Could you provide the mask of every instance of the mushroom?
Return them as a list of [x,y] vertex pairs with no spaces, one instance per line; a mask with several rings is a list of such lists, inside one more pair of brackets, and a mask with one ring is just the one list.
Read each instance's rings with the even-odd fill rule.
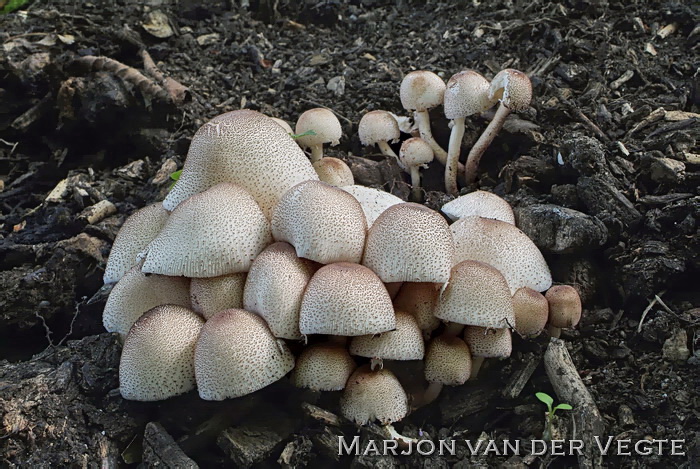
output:
[[367,221],[368,228],[372,226],[377,217],[389,207],[404,202],[403,200],[385,191],[358,185],[342,186],[341,189],[351,194],[361,205]]
[[325,157],[312,164],[320,180],[330,185],[338,187],[345,186],[349,186],[354,184],[354,177],[348,165],[342,160],[332,157]]
[[203,278],[193,278],[190,283],[190,299],[193,310],[207,319],[220,311],[227,309],[243,307],[243,292],[246,279],[246,273],[236,273],[217,277]]
[[422,360],[424,355],[424,344],[421,331],[414,317],[408,313],[397,311],[395,315],[396,319],[396,326],[393,330],[378,334],[372,334],[353,337],[349,347],[350,354],[373,359],[372,368],[376,363],[381,366],[382,360]]
[[376,144],[384,155],[393,157],[403,169],[405,169],[395,152],[391,148],[388,143],[394,143],[398,141],[400,137],[400,129],[396,120],[391,113],[381,110],[375,110],[364,114],[359,123],[358,130],[359,137],[362,145],[368,146]]
[[316,391],[338,391],[344,389],[349,377],[357,366],[345,347],[341,344],[329,342],[311,345],[303,350],[297,361],[291,376],[291,381],[296,387],[307,388]]
[[309,148],[311,151],[311,162],[314,163],[320,160],[323,156],[323,144],[329,143],[333,146],[337,145],[342,135],[342,130],[341,125],[334,113],[330,110],[325,108],[314,108],[304,112],[298,119],[295,127],[296,139],[299,145],[303,148]]
[[438,285],[434,283],[424,282],[405,282],[394,300],[394,306],[396,311],[405,311],[413,315],[420,329],[427,335],[437,328],[440,324],[440,320],[434,316],[434,311],[438,296]]
[[407,395],[396,377],[388,369],[372,370],[369,365],[363,365],[355,370],[350,377],[340,400],[340,409],[343,416],[349,420],[359,425],[365,425],[377,419],[384,426],[400,420],[407,415],[409,411]]
[[484,191],[478,190],[458,197],[443,205],[440,210],[453,221],[469,216],[479,216],[485,218],[496,219],[510,224],[515,226],[515,218],[513,210],[508,202],[495,194]]
[[413,407],[420,407],[431,403],[438,397],[444,385],[455,386],[464,384],[470,377],[472,365],[472,357],[468,346],[461,338],[447,334],[443,334],[432,339],[427,346],[424,373],[429,385],[423,392],[413,396]]
[[547,324],[549,309],[548,301],[542,294],[528,287],[522,287],[516,291],[513,297],[513,304],[515,319],[514,328],[519,335],[526,338],[535,337],[540,334]]
[[512,342],[510,329],[506,328],[487,328],[476,326],[466,326],[464,333],[464,340],[468,345],[472,355],[472,367],[470,381],[476,378],[485,358],[506,358],[510,356],[512,351]]
[[417,137],[413,137],[403,142],[400,149],[400,160],[406,170],[410,173],[412,188],[412,196],[415,201],[421,201],[422,199],[420,176],[419,168],[427,168],[427,166],[434,158],[434,152],[428,143],[424,140]]
[[465,166],[465,177],[467,184],[474,182],[479,161],[488,147],[502,127],[509,113],[525,110],[530,104],[532,96],[532,86],[530,80],[525,73],[512,69],[506,69],[499,72],[493,79],[490,85],[488,96],[490,100],[496,99],[500,100],[500,104],[492,120],[469,152]]
[[270,120],[271,119],[281,127],[291,136],[294,132],[290,125],[284,120],[279,118],[274,117],[270,117]]
[[580,296],[578,292],[574,287],[567,285],[558,285],[552,287],[546,292],[545,297],[549,305],[549,331],[552,337],[559,338],[562,328],[571,328],[576,326],[580,320],[582,312],[582,306]]

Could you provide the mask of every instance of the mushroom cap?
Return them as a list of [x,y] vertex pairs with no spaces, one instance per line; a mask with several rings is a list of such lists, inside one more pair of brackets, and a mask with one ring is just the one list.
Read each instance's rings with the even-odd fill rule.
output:
[[342,160],[332,157],[324,157],[312,164],[320,180],[332,186],[338,187],[345,186],[349,186],[354,184],[354,177],[348,165]]
[[443,320],[463,324],[500,328],[514,324],[514,314],[511,293],[505,278],[497,269],[483,262],[467,260],[460,263],[453,267],[449,283],[443,290],[440,295],[434,312],[435,316]]
[[295,247],[298,256],[326,264],[337,262],[360,262],[364,247],[367,230],[367,224],[361,206],[353,196],[340,189],[318,181],[306,181],[290,189],[280,200],[273,213],[272,222],[272,233],[275,241],[286,241]]
[[299,331],[299,315],[303,293],[315,270],[311,261],[297,257],[294,248],[286,242],[277,242],[264,249],[254,261],[249,272],[243,296],[243,304],[245,309],[255,313],[264,318],[275,337],[289,339],[299,339],[303,336]]
[[574,287],[567,285],[555,285],[546,292],[545,297],[549,304],[549,323],[553,326],[560,328],[570,328],[576,326],[580,320],[582,312],[582,306],[580,297],[578,292]]
[[281,196],[290,188],[302,181],[318,179],[309,160],[293,139],[281,126],[265,115],[251,110],[239,110],[226,113],[216,117],[202,126],[193,138],[180,178],[164,200],[163,205],[167,210],[172,210],[184,200],[221,182],[229,182],[237,184],[249,191],[267,217],[271,215],[273,208]]
[[434,160],[434,152],[428,143],[420,137],[413,137],[404,141],[401,146],[399,156],[401,161],[406,167],[427,165]]
[[298,358],[290,379],[296,387],[307,388],[317,391],[336,391],[344,389],[348,379],[357,366],[345,347],[336,343],[322,343],[312,345],[304,349]]
[[405,311],[413,315],[420,329],[424,331],[430,332],[437,328],[440,324],[440,320],[434,316],[434,311],[439,293],[438,285],[434,283],[424,282],[405,282],[394,299],[394,306],[396,311]]
[[408,398],[400,383],[393,373],[387,369],[372,371],[369,365],[365,365],[356,369],[350,377],[340,400],[340,408],[343,416],[359,425],[364,425],[375,420],[385,425],[398,421],[409,413]]
[[421,70],[408,73],[403,79],[400,86],[400,97],[403,108],[409,110],[424,111],[442,104],[446,86],[443,80],[433,72]]
[[315,273],[309,282],[303,296],[300,313],[300,330],[302,334],[327,334],[343,336],[355,336],[380,333],[392,330],[397,326],[391,299],[384,285],[374,272],[364,266],[344,262],[327,265],[321,268]]
[[297,141],[299,145],[305,148],[321,144],[329,143],[333,146],[337,145],[342,135],[342,128],[338,119],[331,110],[324,108],[313,108],[302,113],[299,117],[296,124],[295,131],[295,135],[301,135],[309,131],[313,131],[314,135],[305,135],[297,137]]
[[202,318],[189,309],[174,305],[160,305],[150,310],[138,319],[129,332],[125,340],[119,367],[120,392],[125,399],[141,401],[156,401],[185,393],[195,388],[194,351],[196,341],[204,322]]
[[485,218],[496,219],[510,224],[515,225],[515,215],[509,203],[497,195],[486,191],[478,190],[458,197],[442,206],[441,211],[453,221],[468,216],[479,216]]
[[421,330],[412,314],[396,311],[396,329],[377,335],[373,334],[354,337],[350,343],[349,350],[352,355],[390,360],[422,360],[424,355],[424,343]]
[[547,300],[544,295],[528,287],[522,287],[516,291],[513,297],[513,304],[515,319],[514,327],[520,336],[525,337],[533,337],[538,335],[545,327],[548,319],[549,307]]
[[113,288],[107,300],[103,313],[103,325],[108,332],[117,332],[124,339],[132,326],[145,312],[157,306],[165,304],[172,304],[190,308],[190,282],[187,278],[158,275],[147,275],[140,271],[140,266],[135,266],[126,273]]
[[425,282],[444,283],[448,281],[454,256],[454,244],[448,225],[442,216],[427,207],[413,203],[401,203],[388,208],[377,218],[369,231],[362,263],[374,271],[385,282]]
[[428,343],[425,360],[425,377],[428,382],[453,386],[462,385],[468,380],[471,374],[471,365],[472,359],[470,350],[466,343],[458,337],[443,334],[434,338]]
[[544,258],[534,243],[518,228],[508,223],[476,216],[468,216],[458,220],[450,226],[454,239],[456,251],[455,263],[467,260],[477,260],[491,265],[500,271],[508,282],[512,295],[518,289],[525,286],[541,292],[547,290],[552,284],[551,274]]
[[379,142],[388,142],[392,143],[397,141],[400,137],[400,131],[397,120],[389,112],[381,110],[375,110],[364,114],[359,123],[358,130],[359,137],[362,145],[373,145]]
[[242,396],[263,388],[281,378],[294,368],[294,357],[282,340],[275,339],[264,320],[256,314],[240,309],[230,309],[219,312],[208,320],[203,327],[195,348],[195,374],[200,397],[206,400],[220,400]]
[[289,134],[293,134],[294,132],[290,125],[284,120],[279,118],[271,117],[269,118],[279,125]]
[[511,356],[512,346],[511,331],[507,328],[499,328],[497,329],[474,326],[467,326],[464,332],[464,340],[468,345],[473,357],[496,358],[505,358]]
[[449,119],[453,119],[462,118],[481,113],[488,109],[494,104],[494,100],[489,98],[489,89],[490,85],[487,79],[480,74],[472,70],[465,70],[455,74],[448,80],[444,96],[444,108],[445,116]]
[[365,215],[368,226],[370,228],[378,216],[389,207],[398,204],[405,202],[398,197],[388,192],[381,190],[359,185],[342,186],[341,189],[351,194],[360,204]]
[[145,260],[142,270],[149,273],[156,273],[174,276],[201,277],[214,277],[228,274],[248,271],[253,260],[272,240],[269,222],[253,197],[242,187],[229,183],[221,183],[191,197],[176,207],[159,234],[147,247]]
[[216,277],[204,278],[192,278],[190,285],[190,299],[193,310],[207,319],[220,311],[227,309],[243,307],[243,292],[246,279],[246,273],[236,273]]
[[532,98],[532,85],[530,80],[526,74],[520,71],[513,69],[504,69],[497,74],[491,82],[489,90],[489,99],[494,100],[500,100],[505,107],[516,112],[524,110],[529,106]]
[[116,236],[109,255],[103,278],[105,284],[116,283],[130,269],[138,263],[137,256],[158,234],[167,220],[169,212],[162,207],[162,203],[158,202],[139,209],[126,219]]

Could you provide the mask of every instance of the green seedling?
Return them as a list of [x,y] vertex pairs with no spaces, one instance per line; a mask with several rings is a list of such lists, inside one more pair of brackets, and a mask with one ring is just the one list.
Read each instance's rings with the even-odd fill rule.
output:
[[293,139],[297,139],[301,137],[307,136],[316,135],[316,132],[313,130],[309,130],[305,132],[300,134],[289,134]]
[[13,12],[28,4],[30,0],[12,0],[6,1],[0,0],[0,14],[8,14]]
[[169,190],[173,188],[173,187],[179,179],[181,175],[182,171],[182,169],[180,169],[170,174],[169,178],[173,181],[171,184],[169,188]]
[[573,410],[572,406],[566,403],[561,403],[553,407],[554,400],[551,396],[546,393],[542,392],[536,392],[536,397],[547,406],[546,419],[546,427],[545,431],[543,435],[543,439],[547,440],[551,440],[552,434],[552,428],[555,414],[557,410]]

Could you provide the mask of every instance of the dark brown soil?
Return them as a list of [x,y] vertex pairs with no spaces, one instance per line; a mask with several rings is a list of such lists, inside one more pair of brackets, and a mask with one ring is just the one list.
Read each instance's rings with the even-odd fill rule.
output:
[[[208,118],[243,106],[294,122],[301,111],[318,106],[333,108],[343,125],[344,139],[328,153],[347,160],[361,184],[381,185],[406,199],[410,188],[394,164],[360,147],[356,123],[368,110],[385,109],[403,115],[397,91],[402,77],[411,70],[429,69],[444,77],[469,67],[490,78],[506,66],[528,72],[534,84],[534,101],[495,140],[482,161],[477,186],[503,195],[516,209],[520,225],[545,253],[557,283],[575,284],[582,293],[585,311],[579,328],[563,334],[575,363],[605,419],[606,434],[622,439],[685,439],[685,456],[606,456],[608,467],[700,467],[700,292],[699,288],[700,150],[700,12],[688,2],[609,2],[605,0],[456,2],[369,1],[253,1],[246,11],[236,2],[150,1],[146,4],[42,1],[0,19],[0,331],[0,465],[11,467],[115,467],[144,460],[177,467],[187,464],[167,434],[201,467],[274,466],[284,448],[289,466],[418,467],[488,467],[497,465],[576,466],[576,457],[470,456],[462,444],[452,456],[344,457],[337,462],[331,452],[340,432],[350,437],[359,431],[347,423],[337,427],[306,416],[300,404],[311,397],[283,381],[253,395],[226,403],[204,403],[192,394],[160,403],[140,404],[122,400],[117,390],[118,342],[101,328],[101,312],[107,292],[101,291],[103,271],[112,241],[125,216],[168,193],[169,174],[182,165],[191,136]],[[487,364],[478,383],[446,390],[438,401],[396,425],[404,434],[475,440],[484,432],[490,439],[528,440],[542,436],[544,407],[533,397],[536,391],[553,392],[540,360],[548,339],[542,337],[534,342],[516,341],[512,359]],[[164,72],[190,88],[191,101],[176,104],[127,81],[112,70],[79,66],[79,56],[105,56],[142,71],[140,49],[145,47]],[[445,199],[438,163],[426,175],[427,204],[437,208]],[[500,394],[513,375],[532,362],[538,363],[530,380],[515,397]],[[173,35],[159,39],[143,28],[153,10],[165,14]],[[104,199],[114,203],[116,212],[90,223],[85,210]],[[468,122],[464,147],[476,139],[487,122],[479,117]],[[448,127],[439,110],[431,115],[437,138],[446,145]],[[316,405],[337,412],[337,396],[322,396]],[[67,177],[65,190],[51,191]]]

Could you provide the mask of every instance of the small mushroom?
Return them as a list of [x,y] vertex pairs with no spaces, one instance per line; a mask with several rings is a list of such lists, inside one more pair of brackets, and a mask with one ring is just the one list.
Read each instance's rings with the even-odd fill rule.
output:
[[549,308],[548,302],[544,295],[528,287],[522,287],[516,291],[513,297],[513,305],[515,317],[514,329],[522,337],[530,338],[539,335],[546,325],[548,320]]
[[375,359],[373,364],[381,364],[381,360],[422,360],[424,355],[424,343],[421,331],[414,317],[408,313],[396,311],[396,326],[394,330],[378,334],[372,334],[353,337],[350,342],[349,351],[353,355]]
[[487,328],[476,326],[466,326],[464,333],[464,340],[468,345],[472,355],[472,360],[471,381],[476,378],[485,358],[506,358],[510,356],[512,351],[512,342],[511,333],[509,328]]
[[192,278],[190,285],[190,299],[193,310],[207,319],[220,311],[227,309],[243,307],[243,292],[246,279],[246,273],[236,273],[217,277],[203,278]]
[[510,224],[515,226],[515,218],[513,210],[508,202],[495,194],[484,191],[478,190],[458,197],[443,205],[440,211],[446,215],[453,221],[469,216],[479,216],[485,218],[496,219]]
[[348,165],[342,160],[332,157],[324,157],[312,164],[320,180],[321,181],[336,187],[349,186],[354,184],[354,177]]
[[347,350],[343,345],[336,343],[321,343],[312,345],[304,349],[298,359],[291,376],[292,383],[298,388],[308,388],[315,391],[338,391],[344,389],[349,377],[357,366]]
[[342,135],[342,128],[340,123],[335,115],[331,110],[324,108],[314,108],[306,111],[298,118],[295,129],[298,144],[303,148],[309,148],[311,151],[311,162],[314,163],[320,160],[323,156],[323,144],[337,145]]
[[350,186],[344,186],[340,188],[354,196],[362,207],[369,228],[373,224],[377,217],[389,207],[404,202],[403,200],[396,196],[385,191],[359,185],[354,185]]
[[376,144],[384,155],[392,157],[398,162],[400,166],[404,169],[398,157],[388,144],[398,142],[400,135],[400,129],[396,120],[391,113],[381,110],[375,110],[364,114],[359,123],[358,130],[358,134],[362,145],[368,146]]
[[433,161],[434,157],[434,153],[430,145],[422,139],[417,137],[413,137],[403,142],[400,149],[400,159],[404,167],[411,174],[412,196],[415,201],[422,201],[420,172],[420,168],[426,168],[429,163]]
[[582,306],[580,296],[578,292],[574,287],[567,285],[558,285],[552,287],[546,292],[545,297],[549,304],[549,331],[552,337],[559,338],[562,328],[571,328],[576,326],[580,320],[582,312]]
[[385,426],[400,420],[409,413],[408,398],[399,381],[389,369],[372,370],[368,364],[356,369],[350,377],[340,400],[340,409],[343,416],[349,420],[359,425],[365,425],[376,420]]
[[434,311],[439,293],[438,284],[426,282],[405,282],[394,300],[394,306],[397,311],[405,311],[413,315],[419,327],[427,336],[440,325],[440,320],[434,316]]
[[461,338],[447,334],[443,334],[432,339],[427,346],[425,361],[425,378],[429,384],[425,391],[413,396],[413,407],[420,407],[431,403],[438,397],[444,385],[455,386],[464,384],[470,378],[472,366],[472,357],[468,346]]
[[279,118],[271,117],[271,119],[286,131],[290,135],[294,133],[294,132],[290,125],[284,120]]

